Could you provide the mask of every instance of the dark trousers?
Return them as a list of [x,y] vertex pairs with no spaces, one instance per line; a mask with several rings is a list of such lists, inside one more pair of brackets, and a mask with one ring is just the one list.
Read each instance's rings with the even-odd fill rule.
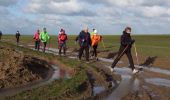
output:
[[85,53],[86,61],[89,61],[89,46],[82,46],[81,48],[80,46],[79,53],[79,58],[81,61],[81,58],[83,54],[83,53],[85,49]]
[[[134,62],[133,62],[133,59],[131,54],[131,48],[129,47],[125,50],[126,47],[123,46],[120,46],[120,48],[118,54],[115,60],[114,60],[114,62],[113,62],[111,67],[114,68],[123,55],[126,54],[126,56],[127,56],[130,64],[130,68],[133,70],[135,67],[134,67]],[[122,53],[124,51],[124,53]],[[125,51],[124,50],[125,50]]]
[[66,43],[59,43],[59,55],[63,54],[61,53],[61,52],[63,48],[63,53],[65,56],[66,54]]
[[46,48],[47,42],[43,42],[44,46],[43,49],[43,51],[44,53]]
[[40,46],[40,41],[35,41],[35,50],[36,48],[39,52]]
[[19,37],[15,38],[18,40],[15,42],[19,43]]
[[97,49],[98,45],[94,45],[93,47],[93,51],[92,56],[93,56],[97,57]]

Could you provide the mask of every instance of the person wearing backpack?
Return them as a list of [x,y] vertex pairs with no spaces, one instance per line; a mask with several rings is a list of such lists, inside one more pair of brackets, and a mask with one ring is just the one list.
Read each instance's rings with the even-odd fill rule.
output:
[[0,31],[0,41],[2,37],[2,31]]
[[40,31],[38,29],[37,32],[36,31],[33,38],[35,41],[35,50],[36,48],[39,52],[40,44]]
[[98,35],[97,30],[95,28],[93,35],[91,36],[92,44],[91,45],[93,49],[92,58],[94,56],[96,60],[98,60],[97,56],[97,52],[98,44],[102,39],[102,36]]
[[89,31],[88,33],[88,28],[85,28],[84,30],[80,32],[78,36],[78,40],[80,45],[79,54],[79,59],[80,61],[83,54],[84,50],[85,52],[86,61],[89,62],[89,48],[91,45],[91,39]]
[[66,55],[66,44],[67,38],[68,40],[67,34],[66,34],[64,29],[61,29],[59,33],[58,40],[59,56],[60,54],[60,57],[62,53],[61,52],[63,48],[63,54]]
[[113,69],[116,65],[122,56],[125,54],[127,55],[130,65],[129,67],[132,69],[132,73],[135,74],[139,72],[139,70],[135,68],[131,52],[131,48],[135,41],[135,40],[131,38],[131,28],[130,27],[126,27],[125,30],[124,30],[120,40],[121,40],[121,43],[118,54],[116,58],[112,64],[111,69],[109,70],[113,71]]
[[18,30],[15,36],[16,38],[17,46],[19,44],[20,36],[21,36],[19,31]]
[[43,28],[43,30],[40,34],[40,39],[44,46],[43,47],[43,52],[45,52],[46,46],[49,41],[50,37],[48,34],[47,30],[45,29],[47,28]]

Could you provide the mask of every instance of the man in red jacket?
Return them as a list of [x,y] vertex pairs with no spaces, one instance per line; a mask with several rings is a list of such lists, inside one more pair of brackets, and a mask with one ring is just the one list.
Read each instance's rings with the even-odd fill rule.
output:
[[67,34],[66,34],[64,29],[61,29],[58,37],[58,43],[59,53],[60,57],[62,53],[61,52],[63,48],[63,54],[66,55],[66,44],[67,38],[68,40]]

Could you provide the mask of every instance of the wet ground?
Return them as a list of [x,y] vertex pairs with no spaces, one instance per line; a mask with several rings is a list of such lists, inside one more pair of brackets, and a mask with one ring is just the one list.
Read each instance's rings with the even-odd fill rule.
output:
[[[102,98],[105,100],[116,100],[125,99],[127,95],[135,95],[132,93],[142,91],[147,91],[149,87],[151,89],[153,89],[148,86],[145,84],[149,84],[148,83],[159,87],[157,87],[158,89],[161,85],[163,87],[169,88],[170,82],[170,76],[167,80],[167,78],[170,74],[170,71],[168,70],[162,69],[155,67],[140,66],[136,65],[137,68],[141,68],[144,70],[137,75],[133,75],[131,69],[127,67],[119,68],[115,68],[113,73],[121,75],[121,82],[117,81],[118,85],[113,91],[106,95],[108,96]],[[159,94],[154,93],[154,91],[149,91],[149,93],[147,92],[136,94],[136,98],[132,96],[132,100],[135,98],[137,100],[142,100],[148,98],[149,100],[154,99],[156,94],[160,99],[157,100],[161,100],[161,98],[165,98],[170,99],[170,96],[166,97],[165,97],[166,95],[168,93],[165,93],[165,95]],[[93,95],[95,96],[98,94],[102,93],[102,92],[107,90],[105,87],[101,86],[94,86],[93,89]],[[149,76],[142,77],[140,76],[144,76],[145,72],[145,71],[149,71],[149,73],[163,74],[162,77],[154,77],[150,78]],[[113,59],[103,58],[99,58],[99,61],[103,62],[112,63],[113,61]],[[67,57],[74,59],[77,59],[77,55],[75,54]],[[56,49],[50,49],[51,53],[54,52],[55,52],[56,55],[58,52],[58,50]],[[107,68],[110,66],[105,66],[103,67]],[[121,61],[119,61],[119,63],[124,63]],[[147,87],[147,89],[143,88],[141,87]],[[142,97],[137,97],[139,96],[144,96]],[[113,86],[114,88],[114,84],[113,82]],[[166,89],[169,91],[170,89]],[[160,92],[159,89],[158,91]],[[164,89],[163,91],[165,92]],[[128,96],[127,99],[129,98]],[[48,50],[47,52],[49,52]],[[165,79],[164,77],[165,75]],[[160,95],[162,96],[159,96]]]
[[[111,88],[106,88],[105,86],[92,84],[92,96],[97,98],[98,100],[97,96],[100,97],[99,95],[105,94],[106,93],[107,94],[103,96],[99,99],[108,100],[169,100],[170,98],[170,94],[169,96],[170,90],[170,71],[168,70],[158,68],[154,67],[149,68],[146,66],[137,66],[136,64],[136,67],[141,68],[143,68],[143,71],[142,71],[136,75],[133,75],[131,70],[127,67],[121,67],[123,68],[116,67],[112,73],[116,75],[116,74],[121,76],[121,80],[114,80],[111,78],[106,79],[108,80],[112,80],[108,82],[112,84]],[[62,77],[63,78],[70,78],[69,74],[68,74],[65,72],[60,71],[60,69],[56,66],[51,65],[54,70],[52,77],[47,81],[43,83],[47,83]],[[113,62],[113,59],[103,58],[99,58],[100,66],[101,66],[105,69],[109,69],[110,66],[104,65],[104,63],[109,63],[109,64]],[[57,55],[58,55],[58,49],[50,48],[48,48],[46,52],[47,53],[51,53]],[[77,59],[77,57],[76,53],[73,53],[69,52],[67,57],[74,59]],[[105,73],[105,76],[109,76],[110,74]],[[96,64],[96,68],[98,68],[98,64]],[[119,63],[123,63],[121,60]],[[108,93],[108,90],[112,90],[110,91]],[[90,79],[93,80],[93,79],[94,78]]]

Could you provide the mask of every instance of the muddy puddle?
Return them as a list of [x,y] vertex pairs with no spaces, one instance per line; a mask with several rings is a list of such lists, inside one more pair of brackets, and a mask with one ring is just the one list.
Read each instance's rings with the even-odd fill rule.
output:
[[66,71],[61,69],[58,67],[54,65],[52,65],[52,67],[54,70],[54,72],[52,76],[48,81],[49,82],[60,79],[67,79],[71,78],[71,77],[67,71],[66,73]]
[[132,70],[131,72],[130,68],[115,68],[114,70],[116,71],[113,73],[120,74],[121,76],[121,80],[118,87],[114,90],[113,90],[111,94],[106,97],[105,100],[119,100],[124,96],[128,94],[128,93],[132,91],[136,91],[139,90],[139,86],[140,82],[138,78],[137,78],[132,75]]
[[93,89],[93,96],[95,96],[100,93],[107,90],[106,89],[106,88],[102,86],[94,86]]
[[161,78],[148,78],[144,80],[147,81],[145,82],[159,86],[163,86],[168,87],[170,88],[170,80]]
[[49,72],[48,76],[44,79],[43,80],[35,81],[29,84],[18,87],[12,88],[0,89],[0,97],[10,96],[15,95],[21,92],[34,89],[35,88],[45,85],[46,85],[56,80],[61,79],[67,79],[72,77],[66,72],[67,71],[61,69],[58,67],[54,65],[51,65],[52,69],[51,68],[51,72]]
[[149,67],[145,66],[141,66],[135,65],[135,67],[140,68],[142,68],[146,70],[154,72],[163,74],[170,75],[170,70],[162,69],[154,67],[147,68]]

